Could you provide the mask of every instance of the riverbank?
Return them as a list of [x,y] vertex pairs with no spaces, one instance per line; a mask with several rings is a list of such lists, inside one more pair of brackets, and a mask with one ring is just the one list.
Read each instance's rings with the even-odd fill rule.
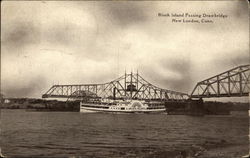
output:
[[5,102],[1,104],[1,109],[26,109],[30,111],[79,111],[79,102],[77,101],[65,101],[51,100],[47,100],[31,98],[11,98],[13,99],[8,99],[8,102]]
[[[165,104],[166,110],[169,115],[230,115],[232,111],[248,111],[249,107],[248,103],[240,103],[226,102],[228,103],[220,102],[206,102],[202,103],[196,102],[179,102],[171,101],[173,102],[167,101],[169,102],[165,102]],[[33,98],[10,98],[6,100],[1,104],[1,109],[28,109],[32,111],[79,111],[79,101],[67,101],[49,100]]]

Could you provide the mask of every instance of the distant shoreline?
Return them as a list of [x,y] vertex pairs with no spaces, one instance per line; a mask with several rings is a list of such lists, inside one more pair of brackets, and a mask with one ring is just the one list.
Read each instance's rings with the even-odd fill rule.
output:
[[[26,109],[29,111],[73,111],[78,112],[80,107],[79,106],[79,101],[69,101],[47,100],[41,99],[27,98],[11,98],[1,104],[1,109]],[[248,103],[237,103],[229,102],[225,103],[221,102],[213,102],[209,101],[211,102],[204,102],[204,114],[207,115],[228,115],[232,113],[235,114],[233,111],[248,111],[249,107]],[[168,113],[168,114],[175,115],[179,115],[192,114],[192,111],[188,111],[187,108],[188,105],[184,103],[178,103],[172,102],[174,103],[166,103],[166,109]]]

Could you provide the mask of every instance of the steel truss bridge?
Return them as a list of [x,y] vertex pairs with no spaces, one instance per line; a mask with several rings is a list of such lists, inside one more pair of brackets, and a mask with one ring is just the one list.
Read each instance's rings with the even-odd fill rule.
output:
[[98,98],[121,99],[132,99],[147,100],[170,101],[183,101],[189,98],[188,94],[174,91],[160,88],[150,83],[143,78],[138,73],[134,74],[131,72],[130,74],[124,73],[126,74],[117,79],[107,83],[101,84],[90,84],[68,85],[54,85],[41,97],[46,98],[52,97],[59,98],[70,98],[75,99],[92,98]]
[[80,100],[86,98],[96,98],[123,99],[136,99],[147,100],[170,101],[185,101],[188,99],[201,98],[224,97],[237,97],[248,96],[250,91],[250,65],[242,65],[232,69],[219,74],[204,80],[197,83],[192,92],[190,96],[188,94],[160,88],[152,84],[147,81],[137,73],[135,74],[132,73],[128,74],[127,73],[119,78],[110,82],[102,84],[89,84],[67,85],[54,85],[41,97],[46,98],[67,98],[78,99]]
[[250,91],[250,65],[242,65],[229,70],[217,75],[204,80],[197,83],[191,94],[190,98],[201,98],[222,97],[237,97],[248,96]]

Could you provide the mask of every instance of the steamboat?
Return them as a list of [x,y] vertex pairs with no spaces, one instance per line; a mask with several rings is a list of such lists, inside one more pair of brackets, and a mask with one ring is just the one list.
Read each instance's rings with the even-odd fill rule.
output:
[[104,112],[123,113],[154,113],[165,112],[166,110],[164,104],[156,102],[150,102],[143,100],[134,100],[130,99],[132,100],[109,100],[98,102],[80,102],[80,112],[88,113],[91,112]]

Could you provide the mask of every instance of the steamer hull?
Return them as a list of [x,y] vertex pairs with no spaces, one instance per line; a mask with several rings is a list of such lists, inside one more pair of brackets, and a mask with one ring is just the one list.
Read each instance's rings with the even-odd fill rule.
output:
[[165,106],[152,107],[148,106],[149,105],[144,102],[140,101],[127,101],[123,102],[120,102],[112,103],[112,105],[104,105],[101,103],[92,103],[92,104],[81,102],[80,105],[80,112],[87,113],[107,112],[112,113],[161,113],[166,112]]

